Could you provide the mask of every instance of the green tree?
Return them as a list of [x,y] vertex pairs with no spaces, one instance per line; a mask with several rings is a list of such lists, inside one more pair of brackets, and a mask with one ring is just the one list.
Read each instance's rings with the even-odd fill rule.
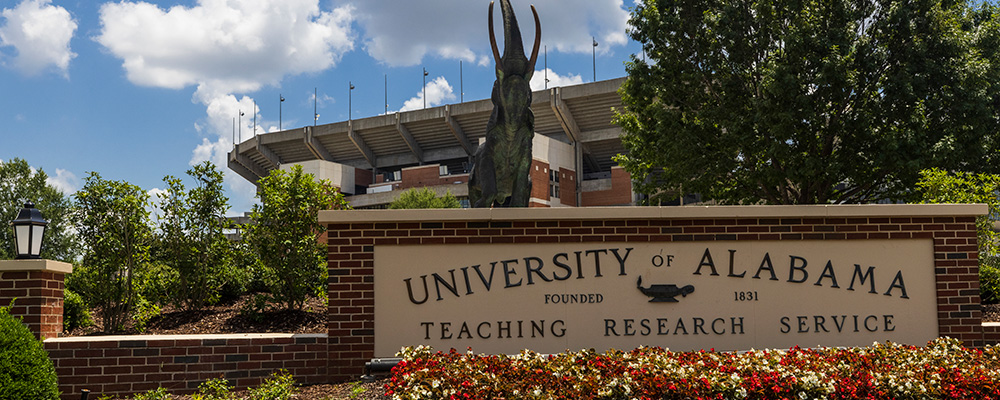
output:
[[929,169],[922,172],[918,186],[924,203],[938,204],[943,203],[983,203],[989,206],[989,214],[977,218],[977,230],[979,257],[980,293],[983,302],[994,304],[1000,301],[1000,233],[993,228],[1000,220],[1000,175],[994,174],[977,174],[962,172],[951,173],[938,169]]
[[325,289],[326,261],[326,245],[318,242],[319,237],[326,229],[318,221],[318,211],[349,208],[341,193],[327,181],[317,181],[312,175],[303,172],[301,166],[296,165],[288,172],[273,169],[270,175],[260,180],[258,194],[261,204],[254,205],[251,215],[252,222],[245,230],[246,240],[255,250],[266,272],[265,280],[274,298],[288,309],[300,309],[310,294],[322,293]]
[[72,203],[71,198],[47,183],[47,174],[41,169],[33,170],[25,160],[15,158],[8,162],[0,162],[0,245],[0,259],[14,258],[13,233],[5,224],[14,220],[26,201],[32,201],[49,223],[43,236],[42,253],[43,258],[69,262],[75,261],[79,254],[79,243],[71,228],[70,218]]
[[230,243],[223,231],[229,225],[225,215],[229,208],[223,187],[223,174],[211,162],[204,162],[187,171],[188,175],[194,179],[197,186],[186,191],[180,179],[170,176],[163,179],[167,186],[167,192],[160,194],[159,230],[155,248],[159,261],[177,272],[177,279],[173,281],[168,294],[174,304],[189,310],[199,309],[218,300],[221,288],[226,283],[230,249]]
[[90,305],[99,308],[104,322],[103,329],[105,333],[122,330],[136,300],[137,282],[133,279],[148,262],[150,246],[153,236],[147,209],[149,195],[140,188],[123,181],[104,180],[98,173],[92,172],[85,180],[85,186],[76,193],[76,216],[77,228],[85,248],[82,265],[76,268],[74,275],[81,274],[74,279],[82,286],[77,288]]
[[453,208],[461,208],[459,201],[449,191],[443,197],[437,197],[435,193],[426,187],[419,189],[411,189],[404,192],[395,200],[389,206],[390,209],[430,209]]
[[620,90],[624,105],[615,120],[624,130],[622,141],[628,153],[615,158],[632,175],[637,192],[649,194],[653,202],[686,193],[698,193],[727,204],[793,204],[870,202],[882,199],[910,199],[921,169],[934,167],[979,172],[998,172],[1000,119],[1000,17],[992,4],[977,6],[946,0],[806,0],[791,2],[775,0],[644,0],[632,11],[630,37],[643,44],[646,61],[634,56],[626,67],[629,76]]

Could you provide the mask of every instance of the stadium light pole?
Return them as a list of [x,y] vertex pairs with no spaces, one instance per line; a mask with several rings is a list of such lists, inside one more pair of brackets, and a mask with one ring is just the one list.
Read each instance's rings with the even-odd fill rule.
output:
[[314,87],[314,128],[317,124],[317,120],[318,122],[319,115],[317,111],[317,88]]
[[355,87],[351,81],[349,81],[349,120],[352,120],[352,93],[355,88]]
[[253,118],[253,132],[252,137],[256,137],[256,120],[257,108],[255,100],[253,100],[254,111]]
[[463,62],[464,61],[460,60],[460,102],[464,104],[464,73]]
[[544,46],[544,88],[547,89],[547,86],[550,80],[548,79],[547,74],[548,70],[547,65],[547,46],[548,45]]
[[597,41],[596,43],[596,38],[592,36],[593,58],[593,70],[594,82],[596,82],[596,49],[599,45]]
[[427,106],[426,91],[426,78],[428,75],[428,71],[427,73],[426,68],[423,68],[423,90],[422,94],[423,100],[423,107],[425,110]]
[[238,140],[241,141],[242,141],[242,135],[241,131],[242,127],[242,116],[244,116],[244,112],[241,110],[239,111],[239,115]]
[[282,129],[282,106],[285,99],[280,93],[279,96],[279,131],[283,130]]
[[387,90],[387,74],[385,74],[384,77],[384,85],[385,91],[384,96],[385,115],[388,115],[388,109]]

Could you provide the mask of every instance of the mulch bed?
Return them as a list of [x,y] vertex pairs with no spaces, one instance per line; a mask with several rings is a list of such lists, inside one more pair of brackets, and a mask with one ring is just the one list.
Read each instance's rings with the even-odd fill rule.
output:
[[[382,400],[391,398],[385,395],[385,379],[380,381],[365,383],[359,382],[339,384],[327,384],[298,387],[291,399],[298,400]],[[242,399],[247,398],[249,392],[245,390],[231,392],[233,399]],[[194,396],[188,395],[173,395],[171,400],[192,400]],[[128,400],[128,398],[118,398],[117,400]]]
[[982,318],[983,322],[1000,322],[1000,304],[983,304],[982,307]]
[[[146,334],[150,335],[169,334],[214,334],[239,333],[327,333],[326,321],[327,307],[325,299],[312,296],[301,310],[271,309],[257,316],[246,315],[240,311],[253,299],[253,295],[244,295],[237,299],[233,299],[196,311],[187,311],[171,306],[162,307],[160,316],[151,319],[143,332],[129,322],[125,330],[113,334]],[[74,329],[63,336],[80,336],[103,335],[101,328],[103,322],[97,309],[91,311],[95,326]]]

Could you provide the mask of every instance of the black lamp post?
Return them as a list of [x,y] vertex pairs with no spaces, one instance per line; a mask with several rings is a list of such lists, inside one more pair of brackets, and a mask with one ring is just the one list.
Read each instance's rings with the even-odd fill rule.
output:
[[41,246],[43,235],[48,222],[44,220],[40,211],[30,202],[26,202],[15,219],[10,223],[14,231],[14,236],[16,259],[36,259],[40,258]]

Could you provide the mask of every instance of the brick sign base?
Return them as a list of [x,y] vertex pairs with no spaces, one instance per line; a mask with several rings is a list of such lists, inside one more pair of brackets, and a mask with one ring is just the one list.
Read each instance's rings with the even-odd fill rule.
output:
[[933,244],[932,261],[936,293],[937,335],[958,338],[968,347],[980,347],[998,337],[995,327],[983,328],[980,309],[976,217],[987,212],[985,205],[850,205],[836,206],[663,207],[512,209],[327,211],[320,214],[320,221],[328,226],[329,308],[329,373],[332,380],[356,379],[363,371],[364,363],[375,356],[376,329],[393,330],[394,326],[376,326],[375,256],[378,246],[423,245],[642,243],[705,242],[801,242],[893,240],[923,239]]

